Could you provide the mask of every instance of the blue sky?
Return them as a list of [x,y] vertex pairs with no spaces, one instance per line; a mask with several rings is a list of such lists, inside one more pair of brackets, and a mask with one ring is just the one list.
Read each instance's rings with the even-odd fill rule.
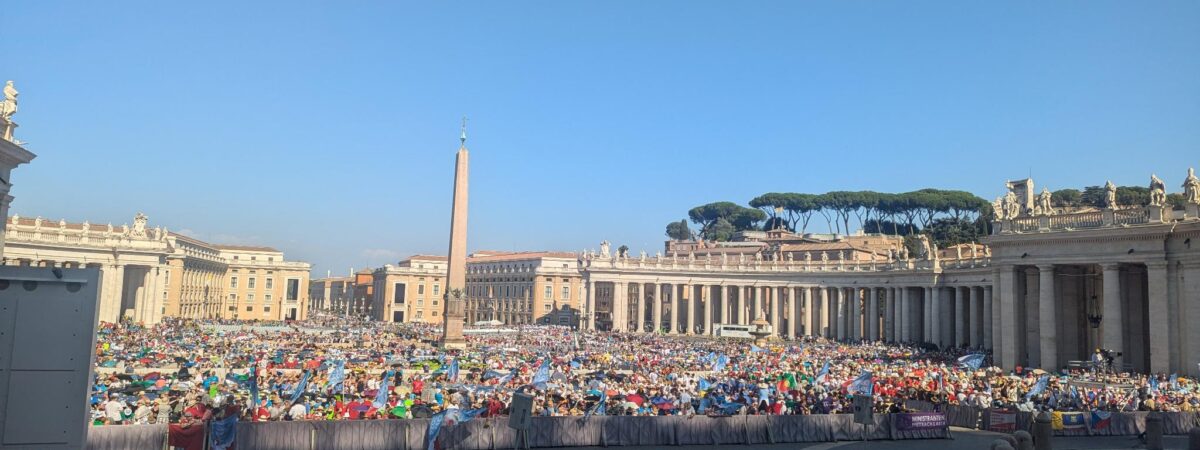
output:
[[577,250],[605,240],[652,252],[662,245],[664,225],[698,204],[720,200],[742,202],[768,191],[964,189],[990,199],[1001,193],[1004,180],[1029,175],[1052,189],[1116,182],[1144,186],[1155,172],[1176,192],[1188,167],[1200,165],[1200,2],[877,2],[540,1],[536,2],[211,2],[10,0],[0,10],[0,79],[14,79],[22,93],[18,135],[40,157],[14,174],[15,214],[120,225],[142,210],[156,223],[215,242],[265,244],[314,264],[314,274],[378,265],[414,253],[445,253],[451,183],[460,116],[468,115],[472,157],[470,249]]

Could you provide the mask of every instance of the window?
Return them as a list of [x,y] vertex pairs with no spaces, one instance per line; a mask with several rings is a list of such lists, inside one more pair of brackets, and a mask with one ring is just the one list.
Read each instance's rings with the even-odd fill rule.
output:
[[246,309],[247,312],[252,312],[253,310],[253,306],[247,306]]
[[439,296],[440,289],[440,285],[434,283],[432,291],[432,295],[435,297]]
[[237,300],[237,295],[232,293],[230,294],[229,295],[229,300],[232,302],[236,302]]
[[254,300],[254,293],[248,293],[247,296],[247,302],[253,302]]
[[265,306],[264,308],[264,312],[269,312],[271,311],[271,307],[269,306]]
[[567,284],[562,287],[561,299],[568,300],[570,297],[570,288]]
[[425,292],[424,285],[425,284],[419,284],[417,294],[420,295],[424,295],[424,290]]
[[432,302],[432,306],[438,306],[438,301],[435,297]]
[[544,306],[544,310],[549,313],[552,309],[552,305],[550,304],[545,304]]
[[236,312],[236,306],[229,306],[228,309],[229,311],[233,311]]
[[265,294],[264,302],[269,303],[272,301],[272,294]]
[[291,301],[297,301],[298,299],[299,286],[300,280],[295,278],[291,278],[286,280],[286,300]]
[[552,299],[553,297],[553,290],[552,292],[553,287],[549,285],[546,285],[544,291],[544,299]]
[[394,291],[393,300],[394,304],[404,304],[406,295],[406,283],[394,283]]
[[255,289],[256,287],[256,278],[254,277],[249,277],[247,281],[247,285],[248,289]]
[[265,279],[265,289],[269,289],[267,290],[273,289],[273,278],[269,277]]
[[418,299],[417,307],[422,307],[423,305],[423,299]]
[[416,313],[416,318],[418,319],[422,319],[423,317],[423,311],[418,310]]
[[237,289],[238,287],[238,278],[235,276],[231,277],[230,278],[230,289]]

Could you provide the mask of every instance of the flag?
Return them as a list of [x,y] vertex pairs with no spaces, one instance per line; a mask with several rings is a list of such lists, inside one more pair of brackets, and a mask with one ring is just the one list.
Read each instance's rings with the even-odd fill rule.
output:
[[607,395],[602,395],[595,405],[588,410],[585,414],[585,417],[589,417],[593,415],[599,415],[601,416],[606,415],[606,409]]
[[575,360],[571,360],[569,364],[572,369],[578,369],[582,367],[582,365],[579,361]]
[[256,411],[260,402],[258,380],[258,366],[255,360],[251,359],[251,368],[249,376],[249,388],[252,405]]
[[737,413],[744,405],[740,403],[732,402],[724,403],[718,406],[718,407],[723,415],[733,415]]
[[1172,390],[1178,391],[1179,389],[1178,376],[1177,374],[1172,374],[1169,379],[1168,381],[1170,385]]
[[1100,430],[1107,429],[1111,424],[1112,413],[1105,411],[1093,411],[1091,414],[1091,428],[1094,430]]
[[543,362],[536,372],[531,382],[534,385],[543,384],[550,381],[550,358],[547,356],[543,361]]
[[726,355],[722,354],[716,358],[716,360],[711,369],[716,372],[724,371],[729,361],[729,359]]
[[497,386],[503,386],[510,382],[514,376],[516,372],[512,371],[505,375],[500,378],[497,383]]
[[305,371],[302,376],[301,381],[297,385],[295,389],[290,397],[290,402],[295,403],[300,397],[304,392],[307,387],[309,376],[309,372]]
[[211,450],[226,450],[233,446],[236,437],[237,419],[237,415],[231,415],[222,419],[211,421],[211,429],[209,442]]
[[177,424],[168,424],[168,444],[173,448],[181,448],[185,450],[203,450],[205,446],[206,429],[204,423],[198,423],[187,427]]
[[765,349],[757,346],[753,344],[751,344],[751,350],[752,352],[761,353],[766,353],[769,351]]
[[1049,375],[1043,375],[1026,395],[1025,397],[1027,401],[1028,400],[1035,396],[1040,394],[1045,391],[1048,386],[1049,379]]
[[335,392],[341,392],[341,386],[345,379],[345,361],[343,360],[336,361],[331,369],[327,385],[327,387],[333,387]]
[[1152,394],[1157,395],[1160,393],[1159,386],[1159,382],[1156,376],[1151,376],[1149,380],[1149,392]]
[[848,389],[849,393],[854,394],[873,395],[873,374],[869,371],[863,370],[861,374],[855,379],[851,383]]
[[386,407],[389,393],[389,383],[394,375],[394,370],[388,370],[385,377],[382,381],[379,388],[375,399],[372,404],[373,407],[377,409],[382,409]]
[[963,366],[968,367],[974,370],[978,370],[982,365],[986,356],[980,352],[975,354],[971,354],[958,358],[958,363]]
[[815,379],[816,383],[823,383],[829,375],[830,364],[827,360],[822,369],[818,373]]
[[451,362],[447,372],[447,377],[451,383],[458,382],[459,373],[459,369],[458,358],[456,358]]
[[700,378],[697,385],[697,389],[702,392],[709,390],[711,386],[711,383],[705,379],[704,378]]
[[427,450],[434,450],[435,448],[436,440],[441,428],[446,420],[448,415],[452,411],[457,413],[457,409],[453,409],[449,410],[444,410],[433,415],[427,430],[427,444],[426,446]]
[[464,423],[478,417],[487,411],[487,408],[477,408],[479,409],[466,410],[459,413],[460,418],[458,423]]
[[1054,411],[1051,416],[1052,429],[1057,430],[1065,430],[1085,428],[1087,426],[1084,413],[1080,412],[1064,412]]
[[712,401],[707,397],[701,399],[697,412],[699,414],[704,414]]

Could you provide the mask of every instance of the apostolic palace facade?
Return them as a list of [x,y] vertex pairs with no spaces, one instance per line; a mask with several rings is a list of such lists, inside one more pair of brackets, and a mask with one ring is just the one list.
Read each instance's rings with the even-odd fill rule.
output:
[[899,243],[869,242],[872,237],[844,237],[828,242],[777,231],[750,248],[700,242],[655,256],[614,255],[604,242],[599,252],[584,252],[580,264],[588,292],[583,328],[644,332],[655,329],[672,334],[712,334],[719,324],[751,325],[761,318],[778,337],[819,336],[842,339],[877,339],[993,349],[995,362],[1002,367],[1029,366],[1051,368],[1086,359],[1100,347],[1123,353],[1116,363],[1141,371],[1200,374],[1200,180],[1190,173],[1184,185],[1185,209],[1176,211],[1165,205],[1161,184],[1152,184],[1150,206],[1124,207],[1117,204],[1110,184],[1106,208],[1061,212],[1049,205],[1049,193],[1034,195],[1032,179],[1008,183],[1008,194],[994,203],[997,219],[982,245],[967,245],[950,250],[927,247],[921,254],[906,255]]

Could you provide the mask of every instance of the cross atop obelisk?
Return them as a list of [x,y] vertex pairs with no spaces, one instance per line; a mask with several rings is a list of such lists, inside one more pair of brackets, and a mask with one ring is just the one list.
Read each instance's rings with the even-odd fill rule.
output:
[[465,146],[466,134],[466,120],[464,116],[460,141],[460,148],[457,152],[453,190],[449,248],[448,253],[448,269],[444,301],[442,348],[450,349],[466,349],[466,341],[462,333],[464,318],[463,296],[465,291],[466,248],[469,156]]

